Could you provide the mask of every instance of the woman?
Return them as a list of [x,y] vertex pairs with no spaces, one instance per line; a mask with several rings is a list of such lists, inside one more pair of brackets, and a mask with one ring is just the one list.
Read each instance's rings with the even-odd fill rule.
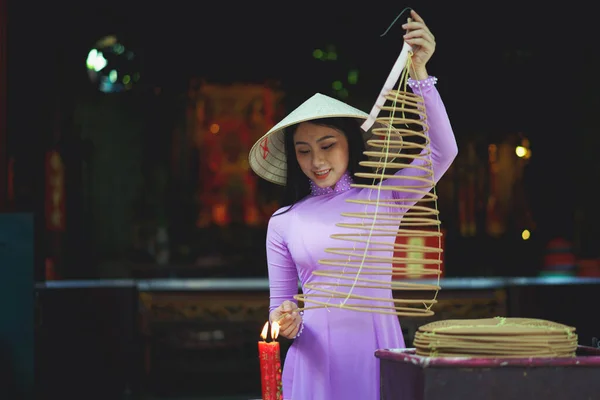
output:
[[[283,391],[285,399],[306,400],[379,399],[379,366],[373,352],[380,348],[405,348],[398,317],[393,315],[349,311],[334,307],[307,310],[304,314],[295,311],[298,307],[293,297],[297,293],[299,279],[306,295],[313,290],[304,286],[315,281],[313,270],[323,268],[317,261],[325,257],[325,248],[339,246],[339,242],[330,238],[330,234],[340,230],[334,225],[342,219],[340,212],[353,211],[356,206],[345,200],[365,197],[369,189],[351,188],[355,173],[359,171],[365,145],[360,124],[368,115],[346,104],[317,93],[287,116],[256,143],[250,153],[250,165],[259,176],[272,182],[285,185],[285,205],[270,218],[267,235],[267,254],[270,288],[270,320],[279,322],[282,336],[295,339],[286,356],[283,373]],[[435,87],[436,78],[428,76],[426,65],[435,49],[434,38],[421,17],[412,10],[412,20],[403,26],[407,31],[404,40],[413,47],[410,87],[424,97],[428,120],[435,183],[439,180],[457,155],[456,141],[442,101]],[[418,169],[406,168],[397,174],[414,175]],[[389,196],[400,197],[406,195],[393,191]]]

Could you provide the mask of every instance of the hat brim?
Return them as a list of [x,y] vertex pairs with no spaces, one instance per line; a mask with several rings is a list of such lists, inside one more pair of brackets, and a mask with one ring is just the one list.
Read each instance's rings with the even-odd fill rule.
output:
[[[300,123],[322,118],[352,118],[363,121],[369,118],[368,114],[348,104],[320,93],[316,93],[289,114],[273,127],[252,146],[249,155],[249,164],[253,171],[262,178],[270,182],[280,185],[286,185],[287,162],[284,141],[284,133],[286,128]],[[373,136],[373,129],[379,127],[388,128],[377,121],[363,136],[365,143]]]
[[[367,115],[347,114],[336,114],[303,119],[286,124],[280,125],[263,135],[252,147],[249,154],[249,164],[253,171],[259,176],[269,182],[280,185],[285,185],[287,177],[287,157],[285,151],[284,137],[286,128],[300,123],[318,119],[339,117],[356,119],[362,122],[367,119]],[[372,129],[386,127],[377,121],[369,130],[363,133],[363,139],[366,145],[374,136]]]

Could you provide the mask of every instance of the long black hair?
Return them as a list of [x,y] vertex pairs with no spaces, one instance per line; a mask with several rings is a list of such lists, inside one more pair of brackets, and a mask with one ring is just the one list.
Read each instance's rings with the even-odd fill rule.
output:
[[[352,177],[355,183],[369,183],[368,178],[361,178],[353,176],[357,172],[371,172],[369,168],[360,165],[359,163],[368,159],[364,154],[365,146],[363,136],[364,133],[360,125],[362,121],[354,118],[342,117],[331,117],[311,120],[309,122],[317,125],[329,127],[335,129],[344,134],[348,142],[349,161],[348,162],[348,171]],[[294,136],[299,124],[295,124],[285,129],[284,136],[284,145],[287,162],[286,184],[284,188],[281,204],[282,207],[289,206],[286,210],[277,214],[279,215],[290,210],[294,204],[303,199],[310,194],[310,183],[309,178],[305,175],[301,169],[297,159],[294,143]]]

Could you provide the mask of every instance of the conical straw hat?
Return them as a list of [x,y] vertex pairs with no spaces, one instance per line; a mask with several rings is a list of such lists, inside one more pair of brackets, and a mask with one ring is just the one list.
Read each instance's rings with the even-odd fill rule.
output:
[[299,123],[321,118],[344,117],[367,120],[368,114],[343,102],[319,93],[317,93],[311,97],[291,112],[264,135],[254,144],[249,153],[249,163],[254,172],[264,179],[276,184],[285,185],[287,164],[284,145],[284,132],[285,128]]

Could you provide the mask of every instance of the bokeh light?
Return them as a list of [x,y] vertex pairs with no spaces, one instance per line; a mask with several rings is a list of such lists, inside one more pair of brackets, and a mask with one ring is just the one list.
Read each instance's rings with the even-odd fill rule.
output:
[[127,47],[114,35],[109,35],[102,38],[95,43],[94,47],[89,50],[86,61],[86,69],[91,82],[102,92],[107,93],[117,93],[131,90],[140,80],[140,74],[139,61],[137,56],[133,50]]

